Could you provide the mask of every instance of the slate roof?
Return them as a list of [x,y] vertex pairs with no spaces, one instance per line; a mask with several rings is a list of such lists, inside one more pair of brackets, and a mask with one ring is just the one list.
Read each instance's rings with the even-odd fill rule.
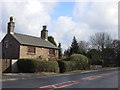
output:
[[58,47],[57,47],[50,42],[43,39],[39,37],[36,37],[23,34],[15,33],[11,35],[21,44],[26,45],[38,46],[42,47],[51,48],[58,49]]

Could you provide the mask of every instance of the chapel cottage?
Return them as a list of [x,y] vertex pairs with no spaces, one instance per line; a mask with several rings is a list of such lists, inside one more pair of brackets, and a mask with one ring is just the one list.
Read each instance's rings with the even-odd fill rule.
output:
[[8,22],[7,33],[1,42],[2,42],[2,58],[5,59],[14,59],[29,58],[43,58],[43,59],[48,61],[52,59],[50,58],[58,58],[58,52],[59,48],[51,43],[51,42],[48,41],[48,30],[45,29],[48,27],[44,26],[43,27],[43,28],[41,32],[41,37],[36,37],[28,35],[17,33],[14,32],[15,24],[15,23],[12,16],[10,17],[10,21]]

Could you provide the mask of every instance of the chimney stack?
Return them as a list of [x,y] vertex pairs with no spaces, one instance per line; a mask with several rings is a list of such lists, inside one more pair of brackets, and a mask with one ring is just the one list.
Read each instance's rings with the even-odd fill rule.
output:
[[15,24],[13,21],[13,17],[11,15],[10,20],[10,22],[8,22],[8,34],[14,34],[14,30]]
[[44,24],[43,29],[41,32],[41,38],[47,41],[48,39],[48,30],[46,30],[47,26],[45,25]]

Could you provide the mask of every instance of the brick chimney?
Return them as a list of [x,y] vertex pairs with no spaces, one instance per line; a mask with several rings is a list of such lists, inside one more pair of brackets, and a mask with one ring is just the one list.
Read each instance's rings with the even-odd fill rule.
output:
[[10,20],[10,22],[8,22],[8,32],[6,33],[10,34],[14,34],[14,30],[15,24],[13,21],[13,17],[11,15]]
[[45,40],[48,40],[48,30],[46,30],[47,26],[45,25],[44,24],[43,29],[41,32],[41,38]]

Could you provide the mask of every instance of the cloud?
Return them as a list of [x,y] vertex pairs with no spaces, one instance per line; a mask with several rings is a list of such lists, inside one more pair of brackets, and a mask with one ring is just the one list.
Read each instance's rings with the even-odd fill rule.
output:
[[[72,10],[70,11],[74,13],[73,14],[71,17],[65,16],[60,16],[55,20],[53,20],[52,16],[54,16],[53,14],[58,12],[54,12],[54,9],[57,5],[58,4],[56,0],[53,1],[55,2],[41,2],[38,0],[25,0],[21,2],[13,1],[15,2],[2,2],[2,11],[2,29],[2,34],[0,34],[1,37],[3,37],[7,31],[6,29],[7,25],[6,23],[9,21],[9,17],[12,15],[15,16],[15,32],[27,34],[35,36],[40,36],[40,32],[42,28],[41,28],[44,24],[48,25],[49,35],[55,36],[54,37],[57,42],[61,42],[63,50],[67,48],[71,43],[73,36],[77,36],[75,37],[79,40],[89,40],[89,36],[93,35],[96,32],[106,32],[110,33],[113,37],[117,37],[118,31],[118,18],[117,3],[111,2],[88,2],[75,2],[75,5],[73,11]],[[1,9],[1,4],[0,7]]]
[[56,41],[61,42],[64,48],[66,48],[69,43],[70,39],[71,40],[73,36],[73,34],[71,34],[73,31],[76,24],[73,20],[72,22],[72,17],[62,16],[61,16],[55,21],[53,21],[51,25],[52,25],[51,28],[51,30],[53,30],[51,33],[51,35],[55,37]]
[[54,27],[51,29],[54,30],[53,33],[50,34],[53,35],[57,41],[61,42],[63,46],[63,49],[66,49],[71,43],[73,36],[77,36],[75,37],[79,40],[77,41],[84,40],[88,41],[90,36],[97,32],[106,32],[110,34],[113,38],[118,38],[118,18],[117,3],[109,2],[76,2],[75,7],[74,5],[73,15],[72,17],[64,16],[59,16],[57,20],[53,22]]
[[7,24],[5,24],[9,21],[9,17],[12,16],[14,16],[15,20],[14,19],[15,23],[15,32],[27,34],[35,36],[40,36],[40,32],[42,28],[41,27],[45,24],[49,24],[51,21],[51,15],[53,11],[53,9],[56,5],[58,3],[54,2],[41,2],[38,0],[26,0],[23,2],[15,2],[17,1],[9,2],[2,2],[2,25],[0,26],[3,26],[2,32],[5,33],[7,32]]
[[77,21],[79,22],[83,22],[89,25],[91,29],[101,31],[107,31],[107,32],[112,30],[115,29],[115,31],[118,24],[118,10],[117,6],[118,7],[116,2],[112,3],[114,2],[87,2],[89,3],[83,2],[78,2],[80,3],[76,3],[73,14]]
[[84,23],[75,22],[72,17],[62,16],[61,16],[55,21],[54,21],[52,25],[53,25],[55,26],[50,29],[55,30],[50,34],[53,35],[55,37],[56,41],[58,41],[62,43],[63,50],[67,48],[71,43],[74,35],[75,36],[76,36],[78,40],[87,40],[88,38],[88,36],[90,36],[92,32],[88,30],[90,30],[90,29],[88,25]]

